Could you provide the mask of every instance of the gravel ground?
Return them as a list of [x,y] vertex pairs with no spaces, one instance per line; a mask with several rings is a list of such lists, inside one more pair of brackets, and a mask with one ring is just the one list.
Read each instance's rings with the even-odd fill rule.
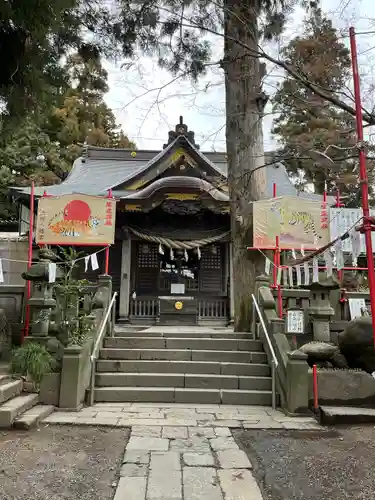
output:
[[129,431],[125,429],[62,426],[44,426],[39,429],[26,432],[0,431],[0,500],[109,500],[113,498],[115,489],[113,484],[117,477],[121,461],[129,436]]
[[332,431],[310,432],[304,431],[235,431],[234,435],[238,443],[245,451],[253,463],[255,475],[263,492],[264,500],[347,500],[375,500],[375,430],[373,426],[363,426],[348,428],[337,428]]

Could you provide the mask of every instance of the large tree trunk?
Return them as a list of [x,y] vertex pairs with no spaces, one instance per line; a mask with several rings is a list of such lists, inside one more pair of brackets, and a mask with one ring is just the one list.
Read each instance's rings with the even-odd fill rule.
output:
[[252,311],[251,294],[254,289],[255,277],[264,271],[264,256],[258,251],[248,251],[247,247],[252,245],[252,201],[264,197],[265,181],[266,168],[251,172],[264,163],[264,156],[262,126],[262,115],[264,104],[262,97],[261,84],[264,68],[257,58],[251,56],[248,50],[239,45],[236,40],[258,51],[258,19],[260,8],[258,0],[227,0],[224,7],[225,17],[225,38],[224,63],[226,94],[226,135],[228,162],[228,179],[231,202],[231,225],[233,252],[235,330],[240,331],[249,331]]

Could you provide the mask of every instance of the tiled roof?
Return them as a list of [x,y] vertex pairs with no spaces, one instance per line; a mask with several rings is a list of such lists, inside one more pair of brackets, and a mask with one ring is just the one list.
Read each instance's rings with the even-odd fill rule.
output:
[[[72,193],[78,193],[96,195],[105,195],[109,189],[113,189],[113,195],[125,198],[129,192],[122,190],[116,190],[117,187],[151,168],[158,160],[175,146],[177,142],[185,143],[191,151],[220,175],[227,176],[227,163],[226,152],[201,152],[185,137],[180,136],[161,151],[142,150],[134,151],[130,149],[109,149],[89,146],[85,155],[76,160],[68,177],[60,184],[44,187],[35,187],[35,196],[42,196],[45,189],[48,194],[57,196]],[[290,180],[284,165],[279,162],[266,166],[267,172],[267,184],[266,197],[272,197],[274,183],[276,183],[277,191],[277,196],[299,196],[304,199],[321,200],[322,196],[298,191]],[[12,188],[13,192],[26,195],[30,195],[30,187],[23,188]],[[272,163],[272,153],[265,153],[265,163]]]

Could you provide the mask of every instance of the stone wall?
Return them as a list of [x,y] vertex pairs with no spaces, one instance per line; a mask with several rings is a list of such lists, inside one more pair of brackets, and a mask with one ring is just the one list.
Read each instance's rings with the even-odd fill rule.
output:
[[[318,395],[319,405],[368,406],[374,407],[375,403],[375,379],[369,374],[363,371],[347,370],[318,370]],[[309,370],[309,399],[311,406],[313,399],[313,388],[312,370]]]
[[[0,235],[0,256],[2,259],[2,263],[4,278],[4,283],[0,283],[0,309],[4,310],[8,321],[11,327],[12,337],[13,343],[18,343],[19,341],[24,311],[25,287],[25,282],[21,275],[27,268],[28,241],[26,236],[18,236],[18,233],[6,233],[2,232]],[[4,259],[12,259],[25,262],[12,262]]]

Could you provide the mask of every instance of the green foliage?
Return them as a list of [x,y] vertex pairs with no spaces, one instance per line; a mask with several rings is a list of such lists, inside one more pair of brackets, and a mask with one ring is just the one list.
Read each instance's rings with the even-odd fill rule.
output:
[[[346,206],[357,206],[360,193],[357,168],[357,152],[352,148],[356,145],[355,122],[353,116],[328,103],[291,76],[286,76],[276,92],[273,101],[273,110],[280,114],[274,122],[273,132],[280,141],[282,147],[279,152],[292,176],[303,174],[302,184],[313,182],[316,192],[322,193],[326,182],[329,192],[338,189],[346,198]],[[317,86],[326,90],[336,96],[345,91],[345,86],[350,75],[350,58],[348,50],[329,19],[324,16],[317,6],[312,9],[305,22],[305,29],[303,35],[295,37],[282,51],[282,55],[295,70],[306,77]],[[333,163],[313,151],[325,152],[332,159]]]
[[104,93],[108,90],[107,73],[103,68],[99,57],[86,60],[78,52],[68,57],[64,70],[68,76],[69,85],[63,92],[50,86],[50,101],[40,103],[34,112],[28,114],[21,123],[17,123],[15,127],[8,125],[0,137],[0,219],[16,218],[15,206],[7,199],[8,187],[29,185],[32,179],[36,185],[49,185],[57,183],[64,179],[71,168],[74,161],[81,155],[84,144],[106,147],[126,147],[134,149],[136,145],[129,140],[118,126],[113,113],[104,101]]
[[91,330],[91,326],[87,323],[86,316],[82,316],[78,317],[78,321],[69,329],[68,334],[68,345],[76,345],[80,346],[84,345],[87,340],[89,339]]
[[33,382],[38,387],[44,375],[53,371],[56,366],[56,361],[48,351],[45,346],[35,342],[28,342],[12,351],[11,370],[13,374],[26,378],[26,380]]
[[[240,28],[248,26],[256,40],[262,37],[269,40],[281,33],[287,15],[296,2],[289,0],[265,0],[258,2],[251,0],[244,0],[240,3],[229,0],[215,2],[207,0],[120,0],[120,18],[114,26],[114,33],[121,45],[124,56],[133,60],[139,50],[148,55],[152,54],[157,56],[159,65],[175,74],[184,75],[196,81],[205,72],[208,64],[212,62],[213,53],[217,53],[217,39],[224,39],[224,22],[229,24],[229,36],[234,35]],[[256,22],[258,16],[262,16],[262,28],[258,29]],[[242,15],[238,17],[238,10]]]
[[[66,75],[61,65],[61,57],[76,50],[88,59],[93,54],[113,52],[111,17],[110,7],[97,0],[17,0],[10,2],[6,0],[0,0],[0,58],[2,62],[2,70],[0,76],[0,98],[5,108],[5,115],[14,119],[24,115],[41,101],[45,102],[66,85]],[[57,90],[51,93],[51,87]]]
[[59,254],[68,262],[64,279],[54,284],[54,293],[57,302],[58,318],[58,327],[60,331],[60,341],[65,345],[78,345],[82,346],[88,340],[92,328],[89,316],[91,305],[88,310],[83,307],[85,298],[88,294],[88,287],[90,283],[88,280],[84,280],[74,279],[72,276],[75,266],[72,262],[81,257],[82,252],[77,252],[74,248],[66,249],[62,247],[59,250]]

